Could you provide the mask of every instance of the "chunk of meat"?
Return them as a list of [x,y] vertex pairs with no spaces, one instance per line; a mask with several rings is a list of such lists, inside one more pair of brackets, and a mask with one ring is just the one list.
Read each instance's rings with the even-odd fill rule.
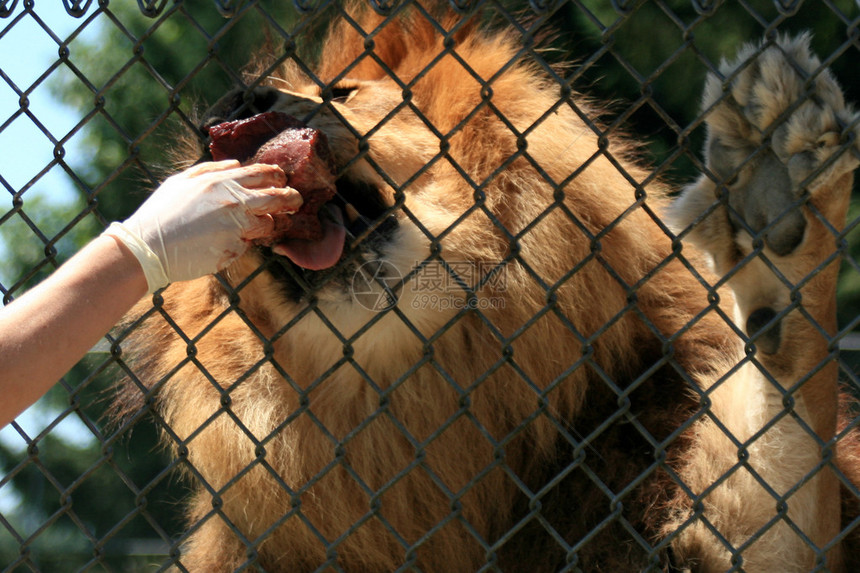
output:
[[283,131],[289,129],[300,129],[308,127],[298,120],[286,114],[278,112],[266,112],[244,119],[229,121],[209,127],[208,133],[210,137],[209,149],[214,160],[235,159],[245,163],[253,156],[262,145]]
[[274,234],[262,244],[270,245],[289,239],[319,240],[323,235],[323,230],[319,217],[320,208],[334,197],[336,191],[333,161],[325,135],[318,130],[309,127],[291,116],[278,112],[266,112],[249,118],[221,123],[209,128],[210,142],[209,148],[214,160],[236,159],[244,164],[259,163],[278,165],[287,175],[287,184],[301,193],[304,202],[299,211],[292,215],[273,215],[275,226]]

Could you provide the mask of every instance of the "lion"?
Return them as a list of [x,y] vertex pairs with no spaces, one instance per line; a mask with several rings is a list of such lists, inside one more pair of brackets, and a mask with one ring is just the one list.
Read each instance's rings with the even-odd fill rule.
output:
[[328,208],[347,232],[337,265],[309,271],[272,246],[255,247],[221,274],[171,286],[135,307],[121,334],[125,354],[137,358],[116,404],[120,414],[150,409],[193,490],[177,569],[212,572],[257,566],[267,571],[434,571],[764,571],[849,570],[858,563],[855,484],[860,484],[856,431],[837,429],[839,393],[833,347],[838,232],[844,225],[856,160],[855,115],[828,69],[809,51],[809,36],[785,37],[746,47],[707,81],[702,106],[708,136],[701,176],[672,199],[673,189],[642,164],[636,141],[600,125],[598,104],[562,85],[527,57],[518,32],[418,6],[390,19],[361,8],[332,25],[313,73],[287,63],[249,89],[229,94],[211,109],[202,126],[277,110],[325,133],[336,168],[337,195]]

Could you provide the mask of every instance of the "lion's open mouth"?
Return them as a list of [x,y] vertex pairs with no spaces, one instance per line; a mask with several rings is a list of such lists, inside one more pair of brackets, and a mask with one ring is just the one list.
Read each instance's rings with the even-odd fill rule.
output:
[[287,175],[287,183],[302,194],[304,202],[299,212],[291,215],[272,215],[275,221],[274,235],[261,243],[275,254],[283,256],[302,269],[311,270],[323,270],[333,267],[343,258],[348,236],[357,239],[388,211],[377,189],[370,185],[353,181],[345,177],[338,178],[326,137],[323,133],[286,114],[270,111],[237,120],[220,123],[209,127],[210,144],[209,149],[214,160],[236,159],[243,163],[265,163],[279,165]]

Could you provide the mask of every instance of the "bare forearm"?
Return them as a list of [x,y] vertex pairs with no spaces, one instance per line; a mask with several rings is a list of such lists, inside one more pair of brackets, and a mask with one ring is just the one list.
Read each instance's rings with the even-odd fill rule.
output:
[[175,281],[190,280],[215,272],[240,256],[254,240],[270,235],[274,230],[273,215],[290,215],[302,206],[302,196],[297,190],[285,187],[286,175],[279,167],[271,165],[240,165],[237,160],[198,164],[166,180],[128,220],[112,226],[41,284],[0,311],[0,428],[44,393],[64,374],[144,295]]
[[0,311],[0,384],[4,397],[0,402],[0,427],[9,422],[26,407],[36,400],[67,372],[146,292],[146,281],[139,263],[127,249],[111,237],[101,236],[92,242],[42,283]]

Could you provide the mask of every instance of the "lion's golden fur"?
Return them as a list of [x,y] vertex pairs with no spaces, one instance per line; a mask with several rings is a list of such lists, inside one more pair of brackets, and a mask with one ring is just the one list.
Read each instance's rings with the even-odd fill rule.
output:
[[[276,278],[264,269],[256,252],[243,258],[225,273],[231,289],[212,277],[170,286],[155,309],[145,300],[135,312],[131,342],[140,357],[134,371],[146,390],[132,384],[123,391],[124,408],[133,410],[151,390],[167,441],[179,457],[195,492],[189,510],[190,536],[180,563],[190,571],[229,571],[253,557],[268,571],[308,571],[335,561],[344,571],[391,571],[410,563],[424,571],[474,571],[491,558],[505,571],[551,571],[566,561],[557,536],[573,547],[598,528],[577,553],[586,570],[618,571],[671,563],[665,544],[651,557],[638,543],[658,544],[671,526],[696,534],[687,522],[693,503],[684,488],[702,491],[699,483],[679,485],[692,456],[711,454],[691,446],[710,425],[700,393],[733,368],[736,336],[729,324],[732,294],[721,291],[719,302],[701,283],[712,280],[689,247],[680,252],[659,217],[666,189],[635,161],[635,149],[619,134],[582,119],[597,115],[590,100],[562,93],[546,72],[522,57],[518,33],[467,24],[453,34],[453,51],[446,51],[446,38],[417,10],[387,24],[373,36],[373,57],[365,54],[365,40],[350,23],[340,22],[330,32],[316,73],[327,83],[343,72],[363,85],[351,103],[319,108],[318,90],[294,68],[286,68],[269,82],[289,95],[286,111],[320,109],[309,122],[327,133],[337,159],[353,176],[380,183],[401,218],[397,238],[406,250],[397,265],[442,267],[441,261],[499,264],[505,283],[468,284],[477,298],[501,297],[505,304],[465,313],[420,310],[401,303],[401,312],[373,313],[322,293],[310,306],[285,300]],[[372,32],[381,20],[364,12],[359,21]],[[728,438],[721,446],[737,462],[737,448]],[[342,115],[366,141],[361,143],[336,115]],[[397,74],[394,82],[376,58]],[[442,19],[448,30],[458,21]]]

